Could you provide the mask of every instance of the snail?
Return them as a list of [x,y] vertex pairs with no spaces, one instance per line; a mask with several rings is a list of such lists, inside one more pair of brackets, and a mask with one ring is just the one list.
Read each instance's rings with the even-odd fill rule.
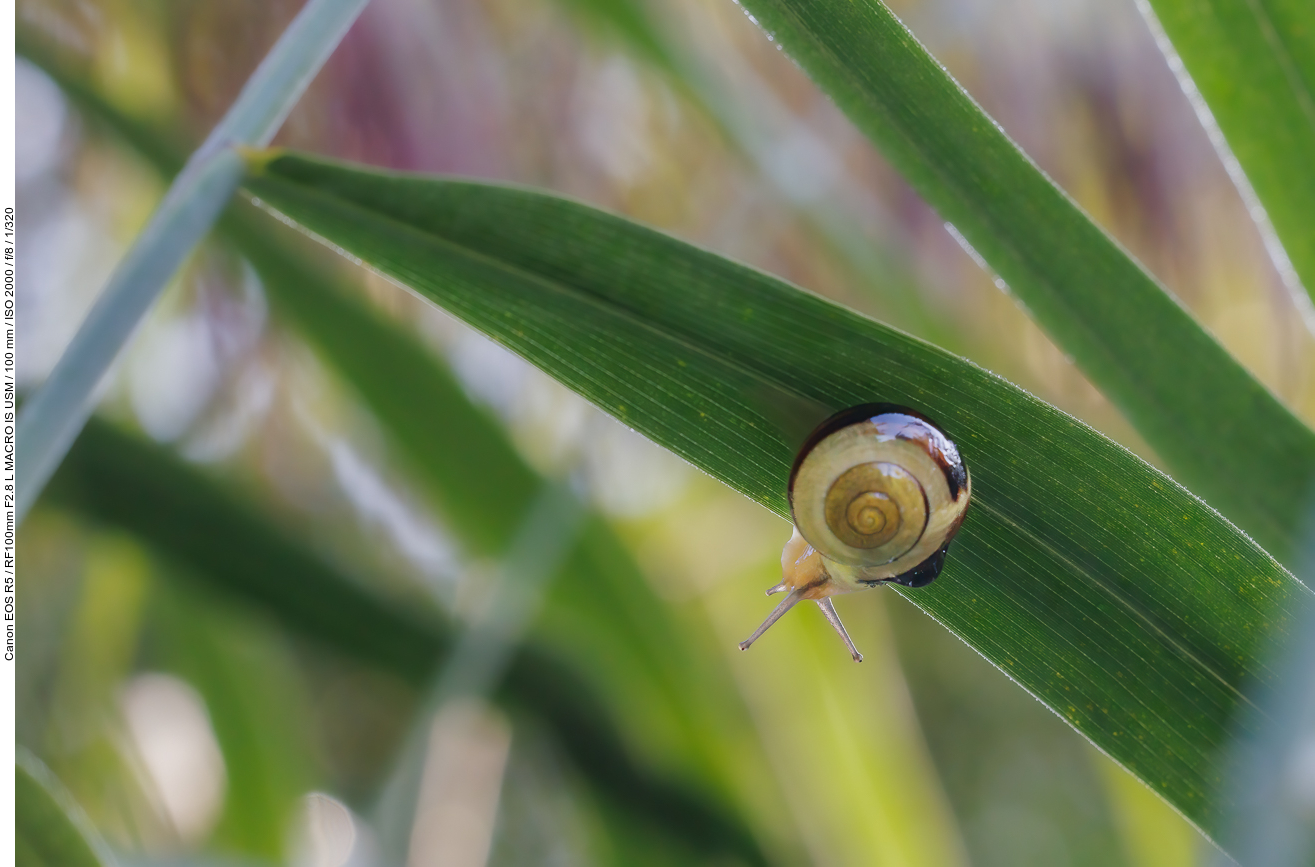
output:
[[889,583],[915,588],[927,585],[940,574],[949,545],[966,514],[971,492],[971,479],[954,443],[930,420],[911,409],[891,404],[865,404],[841,412],[824,421],[806,440],[792,466],[788,491],[794,530],[782,553],[783,581],[766,592],[768,596],[784,592],[788,594],[753,634],[739,645],[744,651],[797,602],[807,599],[815,600],[857,661],[863,660],[840,620],[830,597]]

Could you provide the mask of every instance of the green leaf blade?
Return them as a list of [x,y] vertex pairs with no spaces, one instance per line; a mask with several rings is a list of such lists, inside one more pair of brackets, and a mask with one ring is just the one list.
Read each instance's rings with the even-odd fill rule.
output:
[[[1262,232],[1272,228],[1306,293],[1315,293],[1315,223],[1309,206],[1315,196],[1315,82],[1315,8],[1301,0],[1143,0],[1139,4],[1154,28],[1162,31],[1161,46],[1190,94],[1194,89],[1205,104],[1195,106],[1209,128],[1216,125],[1246,176],[1244,182],[1263,207]],[[1308,297],[1301,304],[1312,324],[1315,320]]]
[[1218,508],[1285,563],[1295,556],[1308,498],[1315,487],[1315,435],[1206,333],[1184,308],[1043,174],[880,2],[811,3],[800,0],[746,0],[743,7],[839,105],[929,203],[964,236],[1050,337],[1125,415],[1180,481]]
[[740,265],[579,204],[523,190],[360,171],[292,156],[275,156],[258,165],[248,185],[266,204],[470,322],[643,433],[780,514],[788,515],[785,485],[796,448],[811,427],[835,410],[873,400],[907,404],[931,415],[956,439],[973,475],[974,503],[942,577],[931,587],[907,594],[1208,831],[1219,822],[1215,761],[1250,680],[1270,678],[1262,656],[1266,645],[1312,597],[1271,558],[1194,496],[1085,426],[972,364]]

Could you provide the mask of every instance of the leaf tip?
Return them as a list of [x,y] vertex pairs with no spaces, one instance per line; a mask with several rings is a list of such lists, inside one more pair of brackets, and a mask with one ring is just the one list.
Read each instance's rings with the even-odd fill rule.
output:
[[269,165],[285,155],[286,149],[280,147],[266,148],[254,148],[235,144],[235,148],[247,166],[247,171],[249,175],[265,174]]

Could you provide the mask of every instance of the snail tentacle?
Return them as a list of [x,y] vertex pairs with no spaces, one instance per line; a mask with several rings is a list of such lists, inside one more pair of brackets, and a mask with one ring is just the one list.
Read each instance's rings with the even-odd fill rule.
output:
[[768,617],[749,638],[739,643],[739,647],[742,651],[747,649],[771,626],[791,608],[803,598],[801,591],[796,589],[790,592],[788,596],[780,602]]
[[824,598],[817,602],[829,622],[840,636],[850,651],[855,662],[863,662],[863,657],[854,644],[840,619],[830,598]]

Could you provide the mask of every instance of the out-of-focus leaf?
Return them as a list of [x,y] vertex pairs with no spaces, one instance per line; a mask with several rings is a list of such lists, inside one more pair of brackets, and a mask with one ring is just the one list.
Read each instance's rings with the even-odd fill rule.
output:
[[1182,483],[1216,507],[1286,563],[1297,549],[1300,522],[1315,486],[1315,434],[1254,379],[1162,287],[1044,175],[879,1],[814,3],[809,0],[743,0],[744,9],[827,92],[916,189],[967,239],[1043,329],[1123,413]]
[[227,783],[223,811],[209,844],[214,848],[275,863],[283,861],[288,834],[301,796],[314,787],[312,747],[306,735],[311,725],[292,661],[285,647],[263,622],[254,621],[198,587],[163,581],[154,593],[153,647],[158,663],[182,676],[204,699],[225,766]]
[[[1207,126],[1217,125],[1246,178],[1236,177],[1235,166],[1227,166],[1245,191],[1248,185],[1263,206],[1262,231],[1269,231],[1268,220],[1284,251],[1276,256],[1282,268],[1286,257],[1308,293],[1315,293],[1315,221],[1310,204],[1315,200],[1315,53],[1315,5],[1305,0],[1138,0],[1151,23],[1161,47]],[[1310,315],[1308,298],[1300,299]]]
[[767,860],[741,821],[727,815],[720,805],[641,771],[617,737],[605,726],[606,713],[582,681],[570,675],[566,668],[550,664],[545,657],[522,653],[498,694],[548,719],[553,726],[553,736],[592,786],[596,794],[640,827],[674,829],[680,832],[673,835],[686,851],[702,854],[715,854],[753,864],[767,864]]
[[92,842],[91,831],[84,820],[77,815],[70,799],[48,769],[27,751],[20,748],[14,772],[15,822],[14,856],[17,867],[112,867],[112,862],[102,856],[105,847],[98,841]]
[[[334,285],[333,272],[286,251],[267,239],[280,228],[250,220],[261,217],[246,207],[229,222],[229,231],[260,275],[274,307],[316,346],[327,360],[354,387],[365,403],[382,419],[440,509],[444,521],[472,556],[492,556],[502,553],[510,543],[542,482],[510,448],[497,420],[472,408],[460,386],[415,339],[401,336],[367,307],[324,287]],[[452,411],[454,405],[467,411]]]
[[644,0],[558,0],[563,5],[588,27],[619,39],[646,60],[670,72],[676,72],[676,65],[669,49],[656,29]]
[[1179,486],[1105,438],[980,368],[771,278],[648,229],[573,202],[521,189],[368,171],[277,152],[254,156],[248,186],[268,206],[470,322],[651,438],[782,515],[787,515],[786,482],[796,450],[812,426],[839,409],[875,400],[910,405],[939,420],[957,442],[974,478],[974,503],[940,581],[908,595],[1206,829],[1214,829],[1227,796],[1215,793],[1218,751],[1250,681],[1271,676],[1257,648],[1313,600],[1311,594],[1243,534]]
[[275,529],[269,522],[180,462],[166,458],[157,448],[93,419],[52,481],[53,499],[133,533],[155,549],[226,591],[278,612],[285,623],[365,662],[397,671],[412,681],[425,679],[448,639],[444,625],[388,605]]
[[187,145],[181,138],[161,129],[157,129],[136,118],[116,110],[89,84],[85,77],[74,72],[69,61],[43,36],[21,24],[16,30],[15,39],[16,55],[31,62],[53,79],[83,114],[88,115],[95,124],[107,127],[130,147],[154,165],[167,166],[170,175],[180,170],[186,159]]
[[[447,624],[386,602],[291,541],[246,505],[159,448],[92,419],[46,491],[52,502],[133,533],[207,585],[267,611],[285,626],[361,662],[390,670],[416,685],[427,684],[451,644]],[[754,865],[766,862],[755,841],[738,818],[701,790],[653,772],[636,760],[613,726],[609,712],[582,679],[540,648],[522,648],[511,666],[497,698],[509,706],[532,714],[545,724],[597,795],[633,812],[636,821],[658,827],[701,855],[735,857]]]
[[1198,850],[1202,845],[1200,838],[1172,809],[1159,800],[1137,780],[1099,756],[1092,756],[1099,764],[1098,771],[1104,778],[1110,802],[1121,830],[1129,867],[1191,867],[1198,863]]

